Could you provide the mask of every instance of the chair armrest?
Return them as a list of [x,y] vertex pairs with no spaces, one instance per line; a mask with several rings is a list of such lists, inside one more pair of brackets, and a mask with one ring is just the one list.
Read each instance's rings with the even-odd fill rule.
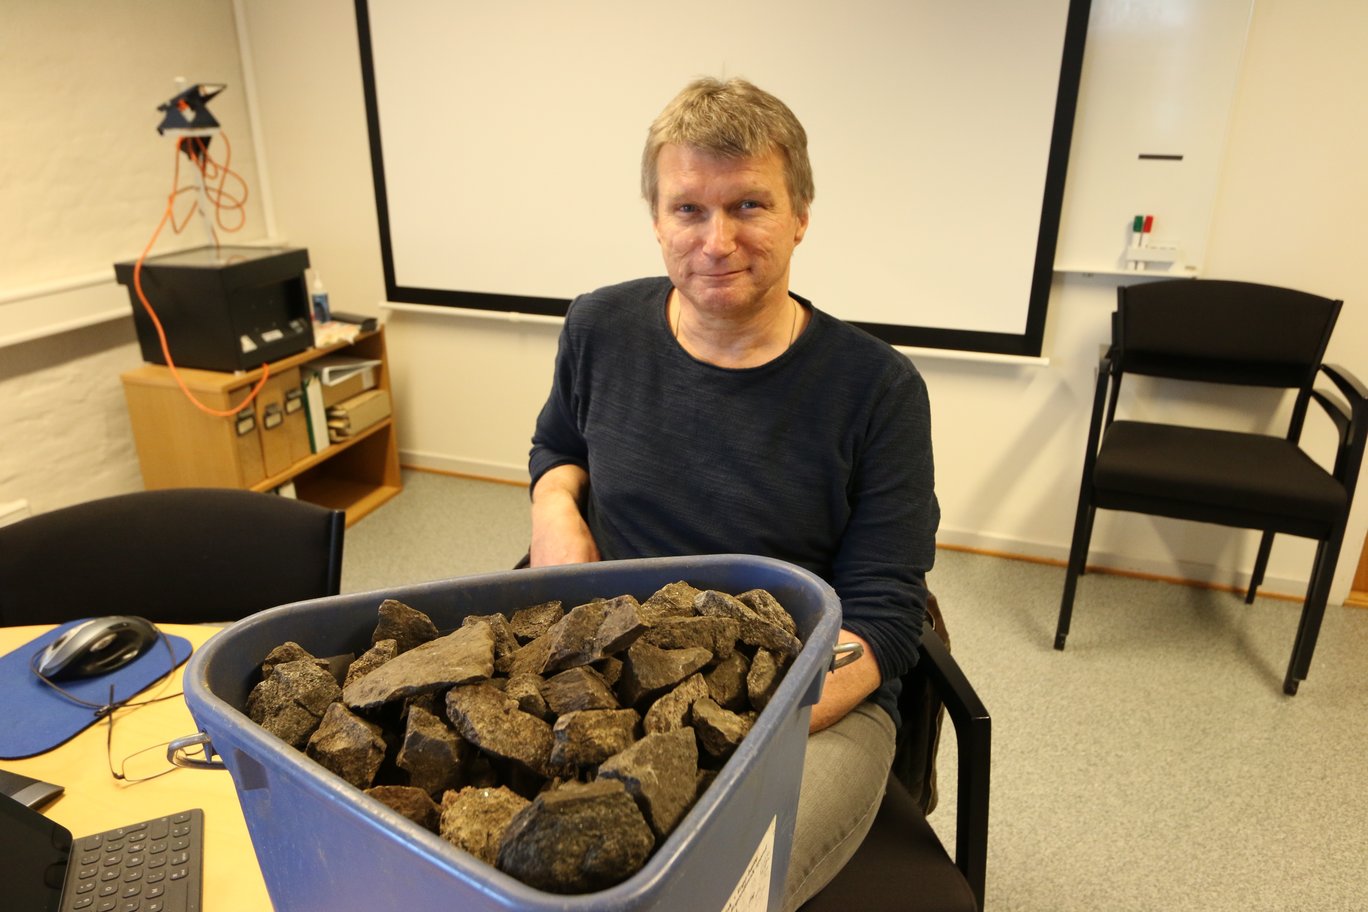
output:
[[1352,407],[1356,410],[1363,404],[1368,402],[1368,389],[1352,372],[1341,366],[1322,362],[1321,369],[1350,401]]
[[1333,474],[1345,487],[1351,500],[1353,495],[1368,439],[1368,388],[1351,372],[1342,366],[1322,363],[1320,369],[1331,380],[1347,402],[1347,406],[1327,393],[1312,389],[1311,396],[1325,411],[1337,428],[1340,441]]
[[955,863],[965,876],[981,909],[984,901],[989,804],[991,721],[986,708],[959,666],[936,635],[928,630],[922,641],[918,667],[937,691],[949,714],[956,733],[958,757]]

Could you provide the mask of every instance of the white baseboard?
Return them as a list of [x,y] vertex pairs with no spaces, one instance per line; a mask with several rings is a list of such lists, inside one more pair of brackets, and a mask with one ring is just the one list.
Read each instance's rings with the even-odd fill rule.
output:
[[511,465],[456,458],[437,454],[402,449],[399,454],[401,466],[409,468],[525,484],[530,481],[526,464],[518,465]]
[[[1234,589],[1243,592],[1249,585],[1252,568],[1237,571],[1230,568],[1195,562],[1159,560],[1090,549],[1087,562],[1088,566],[1124,574],[1158,578],[1192,584]],[[951,529],[942,526],[937,533],[938,543],[953,547],[1055,563],[1063,567],[1068,559],[1068,546],[1026,541],[988,534]],[[1268,595],[1279,595],[1297,599],[1304,598],[1308,580],[1266,575],[1258,592]]]
[[[1159,560],[1095,550],[1089,551],[1088,566],[1125,574],[1158,578],[1193,584],[1235,589],[1242,592],[1247,588],[1252,567],[1239,571],[1202,563]],[[942,526],[937,533],[938,544],[957,548],[1065,565],[1068,557],[1068,546],[1016,539],[1005,536],[955,529]],[[437,454],[406,450],[400,452],[400,462],[404,467],[524,484],[529,480],[526,466],[456,458]],[[1307,581],[1268,575],[1260,588],[1260,593],[1299,599],[1304,597]]]

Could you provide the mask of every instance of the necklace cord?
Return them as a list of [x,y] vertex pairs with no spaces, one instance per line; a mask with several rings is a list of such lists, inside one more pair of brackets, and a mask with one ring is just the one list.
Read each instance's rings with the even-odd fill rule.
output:
[[[795,299],[790,298],[793,308],[791,320],[790,336],[785,351],[791,348],[796,337],[796,327],[797,317],[801,307]],[[676,309],[676,316],[673,328],[673,336],[678,342],[680,326],[682,319],[682,304],[677,304]]]

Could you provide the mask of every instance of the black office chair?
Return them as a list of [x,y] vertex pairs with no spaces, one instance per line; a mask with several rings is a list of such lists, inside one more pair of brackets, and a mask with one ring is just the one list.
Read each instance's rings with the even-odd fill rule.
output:
[[[898,707],[904,720],[886,793],[871,830],[856,853],[831,883],[801,907],[800,912],[975,912],[983,910],[987,853],[991,725],[987,710],[949,651],[949,641],[935,596],[931,596],[919,663],[904,679]],[[950,716],[956,734],[958,753],[955,855],[953,861],[926,818],[935,803],[935,759],[938,747],[942,704]]]
[[[1083,574],[1096,509],[1121,510],[1258,530],[1263,533],[1245,602],[1252,602],[1263,579],[1274,536],[1279,532],[1317,540],[1318,546],[1283,690],[1291,696],[1307,675],[1340,551],[1368,433],[1368,389],[1344,368],[1322,363],[1342,302],[1288,289],[1242,282],[1207,280],[1171,280],[1119,288],[1112,344],[1100,361],[1077,513],[1054,647],[1062,650],[1069,631],[1077,578]],[[1123,376],[1129,373],[1205,383],[1267,387],[1296,391],[1289,426],[1284,437],[1114,418]],[[1321,405],[1339,433],[1332,469],[1324,469],[1298,444],[1311,401]],[[1321,373],[1331,380],[1339,394],[1313,388]]]
[[339,593],[346,514],[278,495],[223,488],[181,488],[116,495],[43,513],[0,528],[0,626],[55,623],[91,616],[131,613],[156,622],[196,623],[234,620],[280,604]]

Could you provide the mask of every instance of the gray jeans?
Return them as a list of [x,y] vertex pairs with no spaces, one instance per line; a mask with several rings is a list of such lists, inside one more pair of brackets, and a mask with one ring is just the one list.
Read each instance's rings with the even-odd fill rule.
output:
[[784,912],[792,912],[827,885],[852,857],[872,825],[883,796],[895,748],[895,728],[886,711],[868,701],[831,726],[808,738],[792,849],[785,887]]

